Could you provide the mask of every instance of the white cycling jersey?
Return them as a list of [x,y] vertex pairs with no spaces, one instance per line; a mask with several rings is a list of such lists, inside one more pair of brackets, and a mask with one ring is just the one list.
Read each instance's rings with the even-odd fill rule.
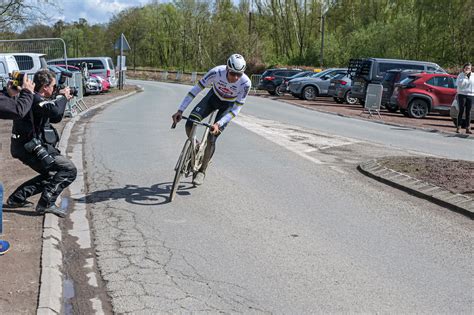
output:
[[229,113],[222,117],[217,123],[221,126],[227,123],[239,113],[241,108],[244,104],[249,91],[251,87],[251,82],[247,75],[243,74],[241,78],[237,82],[233,83],[228,82],[226,65],[221,65],[210,70],[188,93],[179,106],[179,110],[183,111],[188,107],[191,102],[204,88],[209,87],[212,83],[212,88],[217,97],[221,100],[227,102],[234,102],[233,106]]

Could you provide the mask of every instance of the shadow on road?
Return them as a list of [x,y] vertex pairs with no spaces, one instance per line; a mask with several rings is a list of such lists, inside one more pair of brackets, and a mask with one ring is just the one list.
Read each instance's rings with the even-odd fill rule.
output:
[[[123,199],[127,202],[132,204],[148,206],[153,206],[165,204],[169,202],[169,196],[171,189],[172,182],[166,182],[153,185],[150,187],[141,187],[137,185],[126,185],[122,188],[115,188],[97,191],[91,193],[82,198],[75,199],[76,202],[88,204],[92,204],[112,200],[118,200]],[[191,182],[182,182],[179,186],[177,193],[179,195],[188,195],[190,194],[189,190],[195,187]]]

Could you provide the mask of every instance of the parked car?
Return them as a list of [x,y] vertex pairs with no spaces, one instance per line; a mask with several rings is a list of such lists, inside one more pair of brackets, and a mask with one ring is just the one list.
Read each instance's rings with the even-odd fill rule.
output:
[[276,69],[267,69],[262,75],[258,84],[257,89],[261,90],[265,90],[271,95],[276,95],[277,91],[277,87],[280,86],[283,81],[283,79],[303,71],[300,69],[294,69],[278,68]]
[[15,58],[10,54],[0,54],[0,89],[4,89],[2,88],[7,86],[6,85],[10,78],[10,74],[15,71],[19,71],[19,67],[17,63]]
[[350,76],[346,73],[336,75],[333,79],[330,80],[330,84],[328,90],[328,95],[333,97],[334,101],[340,104],[344,102],[348,104],[353,105],[357,103],[358,99],[351,96],[351,81]]
[[407,77],[412,74],[424,72],[424,70],[404,69],[393,69],[387,71],[382,82],[383,90],[382,98],[381,103],[389,112],[398,112],[398,104],[390,102],[391,97],[395,88],[395,84],[398,83]]
[[[82,63],[86,63],[90,74],[98,75],[105,79],[109,82],[111,87],[117,87],[118,79],[116,78],[115,69],[114,63],[110,57],[82,57],[80,58],[67,58],[67,65],[72,65],[78,67],[82,67]],[[49,61],[48,60],[48,64],[66,64],[65,59],[54,59]]]
[[94,78],[95,78],[100,81],[102,88],[101,92],[108,92],[110,89],[110,85],[109,81],[108,81],[102,77],[98,75],[92,74],[89,75]]
[[324,96],[328,94],[328,90],[331,79],[338,74],[347,73],[347,68],[332,68],[307,77],[294,79],[289,82],[289,89],[291,94],[296,97],[307,100],[313,100],[319,96]]
[[395,89],[392,98],[396,98],[401,113],[412,118],[423,118],[428,114],[432,112],[437,112],[448,115],[453,101],[456,95],[456,76],[447,74],[429,73],[419,73],[410,75],[395,86]]
[[352,96],[358,98],[361,104],[365,104],[366,93],[368,84],[381,84],[386,72],[392,69],[411,69],[418,70],[441,73],[445,73],[447,72],[435,63],[422,61],[418,61],[395,59],[367,58],[363,59],[351,59],[348,66],[352,81],[352,91],[351,89]]
[[20,70],[23,73],[34,75],[38,70],[47,68],[47,63],[45,58],[46,54],[32,53],[12,53],[17,62]]
[[[94,77],[91,75],[83,75],[83,94],[85,95],[94,94],[98,94],[102,92],[103,86],[102,88],[102,83],[98,78]],[[54,64],[53,66],[59,67],[63,69],[67,69],[67,71],[74,72],[79,72],[83,73],[83,70],[79,67],[74,66],[70,65],[60,64]]]
[[284,78],[283,81],[279,87],[277,87],[277,95],[280,95],[284,93],[288,93],[289,91],[288,86],[290,81],[293,79],[310,76],[311,75],[316,73],[313,71],[303,71],[298,73],[297,73],[289,77]]

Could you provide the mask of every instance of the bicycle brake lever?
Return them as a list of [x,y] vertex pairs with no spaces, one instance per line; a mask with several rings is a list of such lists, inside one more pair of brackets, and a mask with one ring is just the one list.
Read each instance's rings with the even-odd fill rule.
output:
[[175,129],[176,127],[176,123],[174,122],[171,127],[171,129]]

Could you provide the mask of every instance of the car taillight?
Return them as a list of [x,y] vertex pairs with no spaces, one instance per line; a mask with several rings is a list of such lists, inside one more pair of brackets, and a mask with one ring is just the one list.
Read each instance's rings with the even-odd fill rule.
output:
[[342,80],[340,80],[340,84],[345,85],[347,84],[347,82]]
[[272,81],[276,78],[273,76],[267,76],[262,79],[268,81]]
[[110,70],[107,70],[106,75],[108,77],[110,77]]

